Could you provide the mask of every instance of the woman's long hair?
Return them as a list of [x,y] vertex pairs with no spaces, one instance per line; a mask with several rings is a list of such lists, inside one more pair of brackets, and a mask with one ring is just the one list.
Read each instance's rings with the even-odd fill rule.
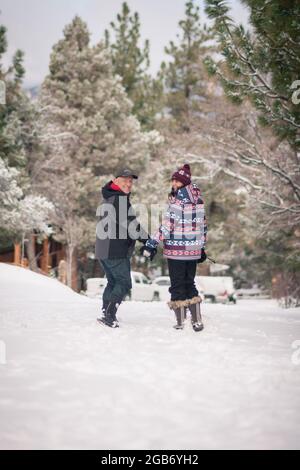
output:
[[169,202],[173,202],[176,197],[177,191],[178,190],[175,190],[172,186],[171,190],[168,195],[168,200]]

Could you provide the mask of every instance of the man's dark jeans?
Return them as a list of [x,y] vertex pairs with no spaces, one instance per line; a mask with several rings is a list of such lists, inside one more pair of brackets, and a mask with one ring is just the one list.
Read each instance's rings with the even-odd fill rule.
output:
[[118,303],[120,304],[124,298],[128,293],[132,287],[131,276],[130,258],[119,258],[117,259],[110,259],[100,260],[100,263],[105,272],[107,279],[107,285],[104,291],[103,296],[103,303],[104,307],[111,302]]

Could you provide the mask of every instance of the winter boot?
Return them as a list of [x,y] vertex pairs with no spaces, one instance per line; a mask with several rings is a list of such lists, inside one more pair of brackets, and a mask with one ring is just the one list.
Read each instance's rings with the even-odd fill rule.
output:
[[187,314],[188,308],[186,305],[184,308],[184,320],[188,319],[187,318]]
[[174,328],[179,330],[184,328],[184,319],[185,321],[184,313],[185,315],[184,307],[177,307],[179,308],[175,308],[174,311],[177,323],[174,326]]
[[103,322],[105,319],[105,311],[107,308],[109,303],[110,302],[102,300],[104,301],[103,302],[101,310],[102,315],[96,319],[98,320],[96,321],[100,321]]
[[174,311],[176,320],[176,325],[174,325],[174,328],[179,330],[184,328],[184,323],[186,316],[186,305],[185,301],[170,301],[168,304],[170,308]]
[[107,326],[111,327],[112,328],[118,328],[119,324],[116,315],[117,310],[119,306],[119,303],[111,302],[109,302],[107,307],[104,313],[104,317],[101,319],[99,321]]
[[189,307],[191,314],[191,318],[192,326],[195,332],[198,332],[203,330],[204,326],[202,320],[200,305],[202,300],[201,297],[193,297],[189,302]]

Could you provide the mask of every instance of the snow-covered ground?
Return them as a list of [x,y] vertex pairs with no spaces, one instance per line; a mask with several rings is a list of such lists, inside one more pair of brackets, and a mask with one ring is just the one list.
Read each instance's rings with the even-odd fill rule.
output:
[[204,304],[202,309],[206,328],[202,333],[194,333],[188,324],[184,331],[174,331],[172,314],[164,303],[127,302],[121,305],[119,313],[120,329],[112,330],[98,324],[95,319],[99,311],[99,302],[77,294],[56,281],[21,268],[0,263],[0,448],[5,449],[83,449],[137,449],[300,448],[300,342],[294,342],[300,339],[300,309],[282,310],[271,300],[243,300],[235,306]]

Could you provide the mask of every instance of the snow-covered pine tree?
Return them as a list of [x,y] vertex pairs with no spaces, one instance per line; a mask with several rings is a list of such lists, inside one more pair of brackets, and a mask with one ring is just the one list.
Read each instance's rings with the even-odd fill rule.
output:
[[[48,223],[53,207],[45,198],[37,194],[34,185],[33,164],[36,158],[40,144],[36,128],[37,110],[22,88],[22,83],[25,72],[23,65],[23,52],[18,49],[13,58],[12,65],[6,69],[0,64],[0,80],[5,86],[1,88],[5,93],[4,102],[0,106],[0,165],[1,169],[0,194],[1,207],[0,214],[0,233],[1,243],[8,247],[22,238],[26,240],[30,269],[38,270],[31,235],[33,231],[46,235],[49,231]],[[7,48],[6,27],[0,26],[0,61]]]
[[[262,209],[259,219],[258,231],[264,231],[263,235],[256,245],[257,253],[262,252],[261,260],[267,265],[266,278],[280,274],[279,279],[289,279],[289,290],[283,285],[281,291],[286,291],[289,296],[299,297],[300,260],[299,253],[300,187],[300,109],[298,101],[300,68],[300,5],[298,1],[264,0],[243,0],[250,13],[251,30],[247,31],[242,25],[236,25],[231,18],[228,3],[223,0],[206,0],[206,11],[213,20],[223,58],[217,62],[210,59],[206,60],[208,71],[219,78],[227,96],[235,103],[252,104],[256,112],[255,120],[249,118],[248,131],[241,133],[233,129],[222,142],[219,138],[214,138],[214,145],[222,148],[222,152],[230,155],[232,162],[236,164],[232,176],[236,179],[244,180],[245,186]],[[228,171],[222,162],[222,170]]]
[[89,43],[90,38],[86,24],[77,15],[64,30],[64,37],[54,47],[51,55],[49,73],[42,86],[40,97],[41,117],[40,123],[45,147],[44,159],[39,162],[39,186],[56,206],[58,231],[55,236],[67,245],[68,283],[71,284],[72,270],[72,261],[76,249],[93,245],[95,236],[95,214],[98,203],[101,183],[115,172],[116,168],[122,165],[131,167],[138,171],[144,167],[149,157],[151,143],[158,135],[151,133],[142,133],[139,122],[132,114],[132,105],[121,83],[121,78],[113,74],[113,69],[107,48],[102,42],[92,47]]
[[20,108],[20,101],[23,97],[21,86],[22,81],[25,71],[23,65],[23,51],[17,50],[13,56],[12,63],[6,70],[2,63],[2,59],[7,50],[7,31],[4,25],[0,25],[0,79],[3,96],[3,104],[0,103],[0,157],[11,165],[18,166],[24,164],[24,154],[22,142],[18,135],[21,125],[20,119],[17,112]]
[[[17,202],[22,196],[22,191],[17,182],[18,170],[15,168],[9,168],[2,158],[0,158],[0,190],[1,210],[5,211],[5,207],[10,208],[15,206]],[[3,220],[1,217],[0,221],[0,225],[3,226]]]
[[111,31],[105,30],[105,42],[110,51],[114,73],[119,75],[122,79],[122,84],[133,104],[132,112],[138,119],[143,127],[148,130],[153,128],[156,114],[161,110],[162,86],[162,81],[160,75],[153,79],[149,72],[150,60],[149,54],[150,44],[148,39],[141,46],[140,18],[137,12],[131,14],[128,4],[124,2],[115,22],[110,23]]
[[202,26],[200,19],[199,7],[194,0],[187,0],[185,7],[185,17],[179,22],[180,32],[177,36],[178,38],[178,45],[173,41],[165,48],[165,52],[170,56],[170,62],[166,63],[162,62],[162,73],[166,90],[166,105],[177,122],[184,130],[189,131],[191,122],[196,113],[205,112],[205,102],[207,98],[207,75],[202,62],[210,50],[213,51],[213,46],[211,41],[213,37],[212,31],[204,25]]
[[239,103],[248,98],[259,112],[261,124],[271,127],[277,136],[281,139],[286,139],[293,148],[300,149],[300,105],[292,98],[300,76],[300,4],[298,0],[285,1],[281,0],[242,0],[250,12],[251,33],[241,25],[235,25],[229,15],[229,6],[225,0],[206,0],[206,14],[213,19],[221,52],[224,58],[217,62],[207,57],[206,65],[210,73],[215,74],[220,78],[226,94],[232,101]]
[[8,167],[2,158],[0,158],[0,227],[14,239],[20,239],[33,232],[34,230],[47,235],[51,234],[51,229],[49,224],[51,216],[53,216],[54,205],[42,196],[30,195],[25,196],[21,188],[18,183],[19,171],[15,168]]

